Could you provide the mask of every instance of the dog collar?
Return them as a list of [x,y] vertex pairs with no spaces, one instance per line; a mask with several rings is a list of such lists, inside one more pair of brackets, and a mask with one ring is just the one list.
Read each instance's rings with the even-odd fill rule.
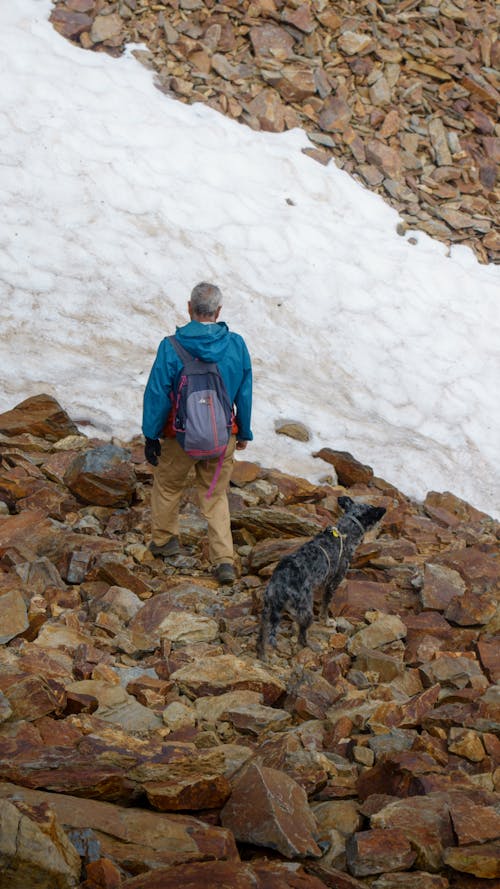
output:
[[354,516],[350,514],[348,514],[344,516],[344,517],[351,520],[352,521],[357,525],[363,534],[364,536],[365,530],[366,530],[358,519]]

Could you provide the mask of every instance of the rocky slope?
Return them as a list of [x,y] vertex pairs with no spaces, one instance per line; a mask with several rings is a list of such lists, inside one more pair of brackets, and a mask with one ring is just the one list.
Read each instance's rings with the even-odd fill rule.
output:
[[493,0],[299,0],[170,0],[156,3],[151,0],[56,0],[51,18],[56,30],[86,49],[118,54],[129,41],[148,46],[135,54],[156,72],[156,83],[164,92],[184,102],[203,102],[250,127],[275,132],[301,126],[312,141],[307,153],[324,164],[331,160],[384,197],[401,214],[400,232],[417,228],[448,244],[461,243],[471,247],[481,262],[500,262],[498,169],[500,160],[499,87],[498,83],[500,11]]
[[[218,588],[208,570],[204,523],[190,488],[182,505],[183,554],[163,563],[147,550],[151,477],[139,440],[126,444],[86,439],[54,400],[41,394],[0,417],[0,888],[165,889],[182,886],[227,889],[399,889],[494,889],[500,880],[500,524],[449,493],[431,493],[419,505],[350,456],[326,449],[319,453],[330,480],[318,486],[242,460],[235,468],[229,500],[241,576],[233,588]],[[263,586],[280,556],[338,517],[337,496],[344,493],[387,508],[381,526],[359,546],[353,564],[332,605],[336,629],[314,623],[309,634],[314,647],[297,651],[294,625],[283,619],[277,650],[265,665],[256,659],[255,644]]]

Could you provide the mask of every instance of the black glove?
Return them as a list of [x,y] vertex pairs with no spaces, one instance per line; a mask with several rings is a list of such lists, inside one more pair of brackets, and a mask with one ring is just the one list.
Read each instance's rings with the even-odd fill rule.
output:
[[153,466],[158,466],[158,458],[161,454],[161,445],[158,439],[145,438],[145,457],[147,462]]

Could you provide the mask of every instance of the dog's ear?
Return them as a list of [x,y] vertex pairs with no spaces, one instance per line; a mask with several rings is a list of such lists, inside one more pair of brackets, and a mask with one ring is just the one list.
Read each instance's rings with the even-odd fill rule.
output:
[[373,520],[374,524],[381,520],[384,515],[385,515],[386,511],[387,510],[383,507],[374,507],[373,518]]
[[338,498],[338,503],[341,508],[345,511],[351,506],[355,503],[354,502],[350,497],[346,496],[342,496]]

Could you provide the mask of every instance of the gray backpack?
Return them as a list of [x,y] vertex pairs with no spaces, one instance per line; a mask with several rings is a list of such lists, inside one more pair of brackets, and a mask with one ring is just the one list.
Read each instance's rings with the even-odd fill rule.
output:
[[179,444],[193,459],[223,458],[230,438],[233,419],[232,408],[226,388],[216,363],[208,363],[194,357],[176,340],[175,336],[170,336],[169,340],[183,364],[182,370],[176,383],[174,395],[174,427]]

